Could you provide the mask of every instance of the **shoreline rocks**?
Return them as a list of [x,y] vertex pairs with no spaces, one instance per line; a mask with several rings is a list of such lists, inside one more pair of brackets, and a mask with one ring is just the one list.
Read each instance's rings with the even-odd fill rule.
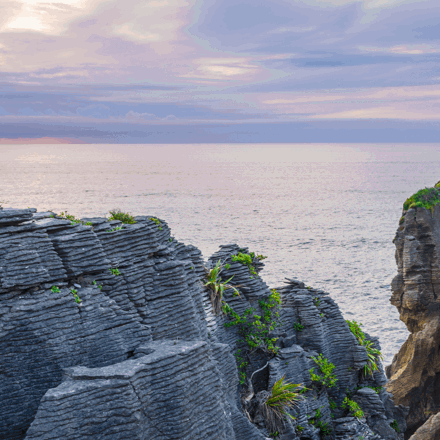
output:
[[[375,359],[376,370],[367,374],[368,348],[360,343],[348,326],[337,305],[327,293],[290,278],[280,288],[272,289],[261,279],[262,257],[234,244],[223,246],[205,264],[198,249],[176,241],[164,220],[148,216],[135,217],[136,224],[127,224],[96,217],[75,221],[30,210],[0,210],[0,410],[0,440],[73,440],[87,438],[114,440],[124,438],[158,440],[268,440],[334,440],[404,440],[406,407],[394,405],[392,395],[384,389],[386,378],[379,358]],[[275,432],[267,418],[267,399],[278,381],[299,385],[295,405],[284,407]],[[213,314],[210,291],[204,286],[206,273],[220,261],[223,268],[222,280],[231,278],[238,292],[226,288],[223,297],[225,313]],[[365,334],[374,350],[380,350],[379,340]]]

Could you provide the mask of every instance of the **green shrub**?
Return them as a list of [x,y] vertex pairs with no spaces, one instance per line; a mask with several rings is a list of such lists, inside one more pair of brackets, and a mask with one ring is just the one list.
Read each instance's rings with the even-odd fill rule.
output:
[[398,433],[400,433],[400,431],[397,420],[393,420],[393,422],[389,425]]
[[255,269],[253,265],[253,260],[250,254],[247,254],[239,252],[237,255],[231,255],[231,260],[234,262],[238,262],[244,265],[247,265],[251,274],[254,275],[258,276],[258,274]]
[[128,224],[132,224],[136,223],[136,222],[133,217],[133,216],[128,213],[123,212],[119,209],[115,209],[109,211],[110,216],[108,220],[110,221],[117,220],[121,221],[123,223]]
[[348,409],[349,413],[354,417],[361,418],[364,416],[364,413],[359,406],[355,401],[351,400],[347,397],[345,397],[345,398],[341,406],[342,406],[343,409]]
[[52,292],[55,293],[60,293],[60,290],[57,286],[53,286],[51,289]]
[[223,311],[228,316],[231,321],[224,324],[225,327],[237,326],[239,335],[241,339],[236,340],[240,347],[235,354],[239,371],[240,384],[244,384],[246,380],[246,369],[249,362],[245,362],[244,357],[248,357],[255,351],[259,349],[273,356],[279,351],[275,344],[278,338],[271,336],[271,332],[279,325],[279,310],[281,302],[279,293],[273,288],[267,301],[263,300],[259,300],[259,304],[262,314],[255,314],[256,308],[254,307],[245,310],[242,316],[235,312],[229,304],[223,302]]
[[302,323],[296,322],[293,325],[294,329],[299,332],[300,332],[304,329],[304,325],[300,324]]
[[322,374],[323,375],[319,375],[314,373],[315,367],[309,370],[310,372],[312,381],[316,382],[328,388],[332,388],[336,385],[337,377],[332,373],[335,368],[335,364],[330,363],[326,358],[325,359],[321,353],[317,358],[312,356],[312,360],[317,364]]
[[250,252],[250,254],[248,255],[250,255],[252,259],[256,259],[260,261],[261,261],[268,258],[269,257],[260,254],[256,255],[255,254],[254,252]]
[[116,276],[121,275],[121,272],[117,269],[119,268],[111,268],[109,269],[112,274]]
[[364,368],[365,375],[370,374],[371,377],[374,371],[378,371],[378,360],[383,358],[381,353],[378,349],[374,348],[373,343],[366,339],[365,335],[360,328],[362,325],[353,320],[353,321],[346,320],[347,323],[351,331],[354,335],[360,345],[365,347],[367,352],[368,360],[367,364]]
[[279,325],[279,310],[281,303],[280,294],[273,288],[267,302],[263,300],[259,300],[259,305],[263,313],[261,315],[255,314],[256,308],[254,307],[245,310],[242,316],[235,312],[227,303],[223,302],[223,310],[232,321],[224,324],[225,327],[238,326],[238,334],[242,337],[250,350],[261,349],[269,353],[275,354],[279,350],[274,344],[278,338],[274,338],[270,337],[270,333]]
[[405,201],[402,208],[406,211],[413,208],[424,208],[430,210],[433,215],[434,206],[440,204],[440,196],[439,192],[437,188],[439,188],[436,183],[435,188],[427,188],[420,190],[414,194]]

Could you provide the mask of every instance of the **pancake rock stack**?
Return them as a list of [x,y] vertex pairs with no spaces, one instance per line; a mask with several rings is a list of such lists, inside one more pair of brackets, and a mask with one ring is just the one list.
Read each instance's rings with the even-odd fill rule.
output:
[[[336,439],[393,440],[404,439],[406,407],[394,405],[392,395],[385,390],[386,379],[378,356],[371,371],[369,353],[380,348],[378,340],[365,334],[370,345],[362,344],[349,327],[329,295],[293,279],[276,289],[270,289],[261,278],[262,258],[236,245],[223,246],[205,263],[197,247],[184,245],[173,238],[165,220],[147,216],[135,217],[133,225],[103,218],[71,219],[30,209],[0,209],[0,440],[146,439],[151,440],[254,440]],[[278,385],[295,384],[295,405],[278,407],[283,411],[271,419],[269,401]],[[237,288],[224,290],[220,311],[213,308],[213,290],[205,286],[210,272],[216,265],[223,270],[219,282],[229,280]]]
[[405,201],[403,214],[394,241],[396,248],[396,258],[398,273],[392,283],[392,293],[391,302],[399,310],[400,318],[406,325],[411,334],[394,358],[391,366],[387,367],[387,374],[390,379],[387,389],[393,393],[396,402],[410,407],[407,421],[409,434],[416,432],[414,439],[432,440],[440,438],[440,419],[437,415],[440,411],[440,261],[440,197],[438,184],[433,188],[425,188]]

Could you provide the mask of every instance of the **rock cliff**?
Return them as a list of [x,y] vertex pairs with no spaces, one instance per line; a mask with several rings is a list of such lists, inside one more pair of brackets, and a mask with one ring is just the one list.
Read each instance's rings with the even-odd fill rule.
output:
[[[387,374],[390,379],[387,388],[394,396],[396,402],[410,407],[408,418],[408,431],[407,436],[411,434],[433,415],[440,411],[440,258],[440,198],[438,187],[423,189],[410,197],[405,203],[402,217],[394,241],[396,248],[396,259],[398,272],[392,283],[392,304],[396,306],[400,314],[400,318],[406,325],[411,334],[394,358],[392,363],[387,369]],[[433,439],[439,437],[426,437],[428,430],[424,429],[414,438]],[[420,436],[423,430],[425,436]]]
[[[337,305],[328,294],[293,279],[271,290],[261,277],[262,257],[234,244],[223,246],[205,263],[198,248],[184,245],[173,238],[166,221],[150,216],[135,217],[133,225],[103,218],[71,219],[30,209],[2,209],[0,215],[0,440],[140,439],[157,440],[264,440],[272,437],[281,440],[356,439],[393,440],[404,439],[406,409],[402,406],[394,406],[391,394],[384,389],[386,380],[379,356],[379,341],[344,320]],[[275,407],[268,403],[278,387],[295,383],[295,405],[279,405],[278,417],[269,417]],[[225,286],[220,311],[213,309],[214,290],[204,286],[216,267],[220,270],[217,283],[230,282],[234,288]]]

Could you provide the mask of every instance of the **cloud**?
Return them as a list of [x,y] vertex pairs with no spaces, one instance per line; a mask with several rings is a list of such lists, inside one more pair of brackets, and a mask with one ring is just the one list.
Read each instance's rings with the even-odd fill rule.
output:
[[149,121],[154,120],[158,120],[161,118],[159,118],[153,114],[147,113],[138,113],[131,110],[124,116],[126,117],[122,118],[126,121],[131,122]]
[[142,4],[135,0],[56,0],[12,0],[0,20],[0,119],[4,121],[46,121],[77,124],[101,124],[121,123],[128,127],[192,124],[245,124],[255,120],[264,123],[322,118],[341,120],[347,117],[359,120],[370,117],[425,120],[437,119],[440,45],[436,44],[440,6],[437,0],[300,0],[293,2],[282,0],[166,0],[148,0]]

